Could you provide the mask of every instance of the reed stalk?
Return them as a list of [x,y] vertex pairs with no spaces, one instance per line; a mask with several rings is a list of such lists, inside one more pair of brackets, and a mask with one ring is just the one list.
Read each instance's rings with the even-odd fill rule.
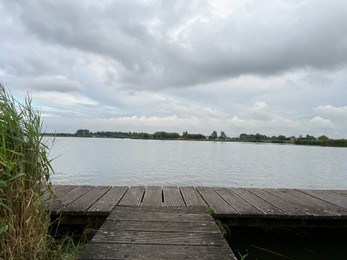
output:
[[0,149],[0,259],[48,259],[50,238],[48,231],[50,224],[50,217],[44,197],[51,193],[49,182],[50,172],[53,172],[48,155],[48,148],[41,135],[42,124],[40,114],[33,109],[31,98],[27,96],[23,105],[15,99],[4,87],[0,82],[0,134],[1,138]]

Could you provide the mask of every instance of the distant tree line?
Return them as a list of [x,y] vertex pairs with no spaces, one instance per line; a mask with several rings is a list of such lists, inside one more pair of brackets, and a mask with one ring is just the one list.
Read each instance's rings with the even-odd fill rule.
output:
[[229,139],[223,131],[221,133],[219,137],[215,130],[210,136],[206,136],[201,134],[197,134],[189,133],[186,131],[181,134],[173,132],[158,131],[152,134],[141,132],[140,133],[136,132],[106,131],[102,131],[92,132],[87,129],[78,129],[75,134],[63,133],[45,133],[42,135],[49,136],[74,137],[89,137],[112,138],[118,138],[141,139],[152,139],[169,140],[173,139],[190,140],[224,140]]
[[186,131],[184,133],[183,131],[182,137],[183,139],[187,139],[200,140],[206,139],[206,136],[205,136],[201,134],[191,134]]
[[294,142],[292,141],[296,138],[294,137],[287,137],[283,135],[275,136],[268,136],[261,134],[258,133],[254,134],[249,134],[243,133],[237,138],[233,138],[234,141],[249,142],[268,142],[279,143]]
[[273,136],[267,136],[259,133],[253,134],[249,134],[243,133],[236,137],[229,138],[222,130],[218,136],[217,131],[213,131],[210,135],[206,136],[202,134],[196,134],[188,133],[188,131],[184,131],[181,135],[179,133],[173,132],[158,131],[152,134],[140,132],[102,131],[92,132],[87,129],[78,129],[75,134],[63,133],[48,133],[42,134],[47,136],[76,137],[88,137],[111,138],[143,139],[172,140],[204,140],[219,141],[242,142],[256,142],[279,143],[288,143],[300,145],[313,145],[324,146],[347,147],[347,139],[331,139],[324,135],[320,136],[317,138],[313,136],[309,135],[296,137],[292,136],[288,137],[283,135]]
[[308,135],[304,138],[305,137],[299,137],[299,138],[295,140],[295,144],[300,145],[312,145],[321,146],[340,147],[347,147],[347,140],[345,139],[329,139],[327,136],[323,135],[317,138]]

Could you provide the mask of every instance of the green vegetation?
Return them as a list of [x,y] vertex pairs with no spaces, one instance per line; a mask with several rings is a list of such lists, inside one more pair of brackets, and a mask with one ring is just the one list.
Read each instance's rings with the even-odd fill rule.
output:
[[72,137],[86,137],[109,138],[119,138],[124,139],[122,138],[133,139],[145,139],[168,140],[206,140],[206,136],[199,134],[192,134],[185,132],[181,135],[177,133],[173,132],[173,133],[162,131],[158,131],[152,134],[141,132],[140,133],[134,132],[124,132],[114,131],[116,132],[108,131],[102,131],[92,132],[87,129],[78,129],[75,134],[63,133],[43,133],[44,136]]
[[43,142],[42,136],[40,135],[41,125],[40,115],[32,109],[30,97],[26,98],[24,105],[20,104],[10,95],[6,91],[3,85],[0,85],[0,133],[1,137],[0,152],[0,204],[1,208],[0,213],[0,258],[7,259],[42,259],[47,258],[48,247],[49,243],[48,230],[50,223],[50,215],[45,209],[43,196],[50,193],[50,187],[48,183],[49,177],[49,173],[51,169],[50,162],[47,156],[47,147]]
[[214,212],[213,207],[212,206],[208,204],[206,207],[207,212],[212,215]]
[[287,137],[283,135],[275,136],[271,136],[271,137],[257,133],[255,134],[247,134],[244,133],[240,134],[239,138],[234,138],[232,139],[236,141],[249,142],[263,142],[282,143],[289,143],[294,141],[295,137]]
[[73,137],[86,137],[109,138],[117,138],[140,139],[169,140],[194,140],[217,141],[240,142],[274,143],[286,144],[307,145],[329,146],[340,147],[347,147],[347,139],[331,139],[324,135],[317,138],[310,135],[296,137],[294,136],[287,137],[283,135],[273,136],[267,136],[259,133],[251,134],[242,133],[239,137],[228,137],[223,130],[218,137],[218,132],[214,131],[208,136],[200,134],[192,134],[185,131],[181,135],[177,133],[171,133],[163,131],[156,132],[152,134],[147,133],[127,132],[113,132],[109,131],[105,132],[104,131],[92,132],[86,129],[79,129],[75,134],[63,133],[52,134],[48,133],[42,134],[48,136]]
[[[228,226],[220,220],[218,219],[214,219],[214,221],[223,235],[227,240],[230,238],[230,230]],[[214,213],[213,207],[211,205],[207,205],[206,209],[209,214],[213,215]]]
[[297,138],[299,139],[295,140],[295,144],[300,145],[312,145],[320,146],[339,147],[347,147],[347,140],[345,139],[340,139],[336,140],[332,139],[327,139],[320,137],[317,139],[313,138],[315,139],[309,138],[311,139],[303,138]]
[[213,131],[211,135],[209,137],[210,140],[217,140],[218,139],[218,135],[216,131]]
[[186,140],[206,140],[206,136],[205,136],[201,134],[191,134],[186,131],[184,132],[183,133],[181,139]]
[[216,224],[221,232],[223,234],[224,238],[228,240],[229,239],[231,235],[230,230],[228,226],[229,225],[227,225],[221,221],[217,219],[214,220]]
[[153,139],[177,139],[181,136],[177,133],[170,133],[162,131],[160,132],[155,132],[153,135]]
[[19,104],[5,89],[0,83],[0,133],[1,137],[0,148],[0,259],[76,259],[84,245],[74,241],[71,236],[66,236],[62,239],[54,240],[49,232],[51,226],[50,213],[47,206],[52,195],[52,191],[49,182],[50,172],[53,172],[48,155],[48,147],[44,142],[41,133],[42,124],[40,114],[34,110],[31,104],[31,99],[27,97],[24,104]]
[[82,253],[86,246],[87,241],[83,241],[75,240],[73,236],[69,235],[59,239],[51,240],[49,251],[49,259],[70,260],[78,259],[78,256]]
[[240,260],[244,260],[248,257],[248,253],[243,255],[239,252],[238,251],[239,258]]

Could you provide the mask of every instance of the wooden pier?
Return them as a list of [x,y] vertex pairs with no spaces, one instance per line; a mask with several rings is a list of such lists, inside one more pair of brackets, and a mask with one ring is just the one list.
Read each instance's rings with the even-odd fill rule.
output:
[[76,224],[83,223],[96,223],[103,224],[81,257],[83,259],[106,259],[118,252],[118,259],[146,259],[155,256],[160,259],[178,259],[186,257],[194,259],[200,258],[204,259],[234,259],[233,254],[223,239],[208,210],[212,211],[212,215],[229,225],[246,226],[315,227],[347,227],[347,191],[343,190],[276,189],[243,188],[203,187],[174,187],[142,186],[126,187],[94,186],[69,186],[59,185],[53,187],[56,195],[51,204],[52,217],[59,217],[62,223]]
[[114,209],[88,245],[86,249],[80,257],[80,259],[236,259],[232,251],[209,213],[202,207],[129,207],[119,206]]

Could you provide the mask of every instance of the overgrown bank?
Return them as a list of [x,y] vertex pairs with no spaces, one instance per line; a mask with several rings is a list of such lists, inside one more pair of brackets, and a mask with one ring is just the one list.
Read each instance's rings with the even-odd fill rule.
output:
[[47,147],[44,143],[40,134],[42,125],[39,113],[35,112],[32,107],[30,98],[26,98],[25,103],[21,104],[14,99],[11,95],[7,93],[3,85],[0,85],[0,133],[1,137],[0,156],[0,203],[1,207],[0,216],[0,247],[1,257],[5,259],[27,259],[29,255],[33,259],[43,259],[47,256],[49,240],[48,235],[48,230],[50,223],[50,218],[49,214],[45,209],[43,199],[44,193],[49,194],[49,185],[48,185],[50,166],[50,162],[47,156]]
[[0,147],[0,259],[73,259],[77,246],[68,236],[60,241],[53,239],[49,232],[51,222],[47,204],[52,194],[49,182],[52,170],[48,154],[49,150],[44,142],[41,133],[42,124],[40,114],[32,108],[31,98],[27,97],[24,104],[18,103],[0,82],[0,134],[1,138]]

